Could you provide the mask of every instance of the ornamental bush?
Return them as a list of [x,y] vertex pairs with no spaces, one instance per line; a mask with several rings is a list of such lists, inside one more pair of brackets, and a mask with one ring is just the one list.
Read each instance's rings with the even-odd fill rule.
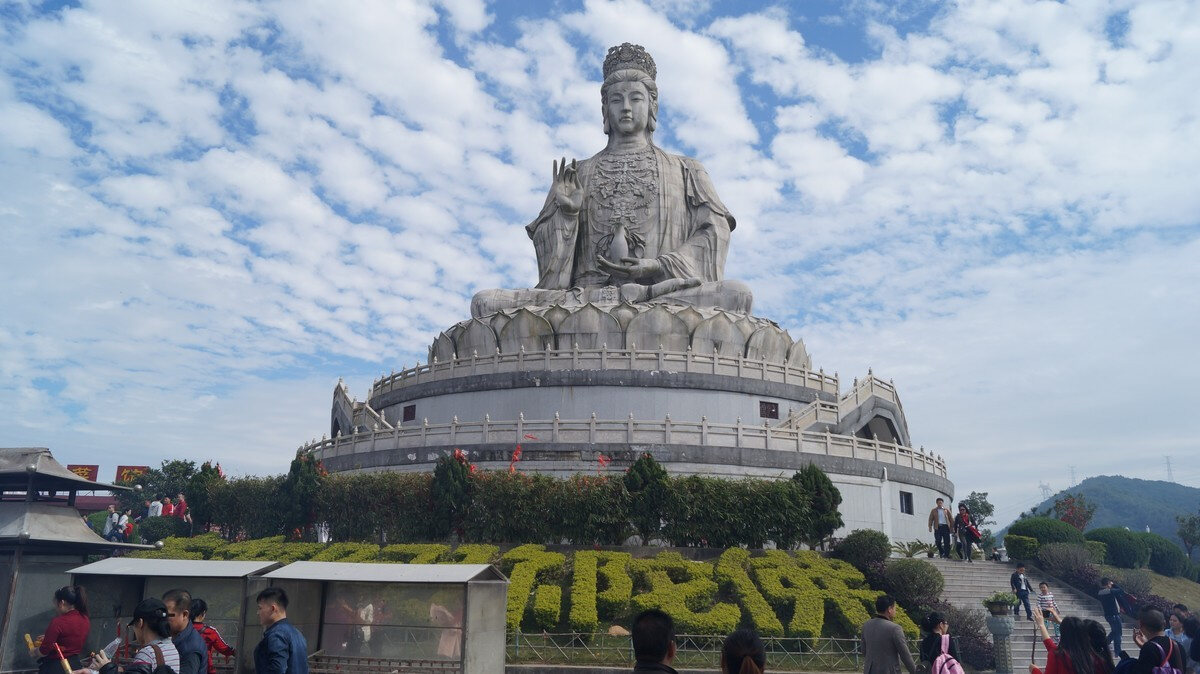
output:
[[1033,559],[1037,555],[1039,544],[1036,538],[1008,533],[1004,539],[1004,544],[1009,558],[1018,560],[1027,559]]
[[601,552],[598,557],[601,563],[598,568],[597,595],[597,610],[599,615],[607,619],[612,619],[627,608],[632,595],[633,581],[628,570],[632,557],[628,552]]
[[179,532],[179,526],[183,521],[173,516],[146,517],[138,524],[138,534],[148,543],[153,543],[172,536],[187,535],[187,532]]
[[709,563],[684,560],[677,552],[663,552],[653,559],[633,559],[630,564],[636,588],[640,585],[646,591],[634,595],[630,601],[635,611],[657,608],[669,614],[676,622],[680,632],[695,634],[725,634],[736,629],[741,617],[741,610],[733,603],[715,602],[718,586],[713,579],[714,567]]
[[[512,549],[501,558],[501,566],[509,575],[506,615],[506,625],[511,632],[519,630],[523,621],[530,596],[538,582],[551,584],[558,590],[558,582],[561,578],[566,557],[560,553],[544,551],[544,546],[535,544],[527,544]],[[538,613],[533,616],[534,621],[547,619],[552,608],[556,616],[561,606],[561,590],[558,595],[558,608],[554,608],[553,600],[546,591],[537,605]]]
[[717,564],[715,575],[717,582],[728,590],[730,594],[736,597],[742,608],[745,621],[764,636],[784,636],[783,626],[771,606],[759,591],[747,572],[747,568],[750,557],[749,552],[741,548],[730,548],[722,554]]
[[1138,537],[1148,546],[1150,553],[1148,564],[1150,569],[1162,575],[1173,577],[1183,574],[1189,564],[1189,560],[1183,550],[1174,542],[1158,534],[1147,532],[1139,532]]
[[430,564],[435,563],[449,551],[449,546],[442,544],[392,544],[379,549],[378,557],[379,561],[417,564]]
[[1057,543],[1043,545],[1038,551],[1037,559],[1040,566],[1054,576],[1065,579],[1076,576],[1083,570],[1092,565],[1092,553],[1084,546],[1075,544]]
[[1117,527],[1108,527],[1090,530],[1086,534],[1087,539],[1103,542],[1106,546],[1106,563],[1110,565],[1125,568],[1140,568],[1146,566],[1150,557],[1150,549],[1147,543],[1137,535],[1123,528]]
[[1135,596],[1140,600],[1145,600],[1151,595],[1152,587],[1152,578],[1148,572],[1142,569],[1134,569],[1125,573],[1121,578],[1121,587],[1128,593]]
[[945,586],[944,577],[938,569],[928,562],[916,559],[899,559],[888,562],[885,574],[888,591],[904,608],[915,611],[925,611],[936,602]]
[[864,571],[874,564],[881,564],[889,557],[891,549],[889,540],[885,533],[874,530],[860,530],[854,531],[836,545],[834,552],[835,556],[848,562],[861,571]]
[[1048,517],[1028,517],[1015,521],[1009,529],[1008,534],[1035,538],[1040,546],[1049,543],[1084,543],[1084,536],[1079,531],[1069,524],[1060,520]]
[[1087,540],[1085,546],[1089,553],[1092,562],[1096,564],[1104,564],[1107,556],[1107,545],[1101,541]]
[[448,563],[475,564],[490,564],[496,562],[499,552],[499,547],[491,544],[461,544],[448,557]]
[[597,629],[599,622],[597,607],[598,552],[585,550],[575,552],[568,621],[572,630],[583,633],[591,633]]

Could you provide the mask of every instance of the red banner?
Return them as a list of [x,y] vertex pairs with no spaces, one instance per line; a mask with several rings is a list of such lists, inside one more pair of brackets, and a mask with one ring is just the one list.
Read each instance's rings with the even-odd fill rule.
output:
[[67,469],[80,477],[90,481],[96,482],[98,479],[99,465],[89,465],[67,464]]
[[149,466],[117,466],[116,473],[115,482],[128,482],[134,480],[135,478],[149,470]]

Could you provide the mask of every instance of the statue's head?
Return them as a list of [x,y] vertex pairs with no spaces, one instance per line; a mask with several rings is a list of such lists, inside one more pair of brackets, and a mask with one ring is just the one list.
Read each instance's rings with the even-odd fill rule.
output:
[[649,113],[646,126],[647,133],[653,133],[656,127],[658,104],[658,93],[655,81],[656,73],[656,66],[651,56],[639,45],[624,43],[609,49],[603,68],[604,80],[601,89],[603,128],[605,135],[610,134],[612,130],[609,113],[608,96],[612,87],[621,82],[640,83],[644,89],[649,102]]

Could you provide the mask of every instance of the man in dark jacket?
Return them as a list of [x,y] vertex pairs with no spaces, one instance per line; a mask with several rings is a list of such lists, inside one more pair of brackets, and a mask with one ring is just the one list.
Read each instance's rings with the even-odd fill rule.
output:
[[259,674],[308,674],[306,639],[287,619],[286,612],[288,601],[287,593],[281,588],[269,586],[257,595],[257,614],[264,631],[262,639],[254,650],[255,671]]
[[1102,606],[1105,618],[1111,629],[1108,639],[1113,645],[1114,656],[1120,657],[1121,651],[1121,641],[1123,626],[1120,615],[1125,597],[1125,592],[1110,579],[1106,577],[1101,579],[1101,588],[1097,594]]
[[172,589],[162,595],[162,600],[168,612],[168,623],[171,629],[172,639],[179,656],[179,667],[178,674],[205,674],[207,670],[208,656],[207,648],[202,637],[193,629],[190,616],[191,596],[186,589]]
[[634,619],[631,631],[631,637],[635,658],[634,672],[664,672],[668,674],[676,674],[676,670],[670,666],[676,655],[676,647],[674,626],[672,618],[661,610],[651,609],[639,613]]
[[1148,607],[1140,611],[1138,628],[1134,633],[1134,641],[1140,648],[1139,656],[1132,669],[1132,674],[1151,674],[1166,661],[1176,670],[1183,671],[1186,660],[1179,646],[1164,634],[1166,627],[1166,620],[1162,612]]
[[1016,570],[1010,577],[1010,586],[1012,590],[1017,596],[1019,600],[1019,604],[1014,607],[1014,616],[1019,616],[1021,605],[1023,604],[1027,617],[1027,621],[1033,621],[1032,611],[1029,598],[1032,588],[1026,574],[1026,567],[1024,563],[1018,563]]

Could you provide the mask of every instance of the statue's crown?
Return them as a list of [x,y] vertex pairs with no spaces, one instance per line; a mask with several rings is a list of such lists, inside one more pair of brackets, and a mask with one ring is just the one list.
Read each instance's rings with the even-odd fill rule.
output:
[[656,65],[653,59],[643,47],[626,42],[618,46],[611,47],[608,51],[603,67],[603,73],[605,80],[613,72],[626,69],[634,69],[643,71],[652,79],[656,79]]

